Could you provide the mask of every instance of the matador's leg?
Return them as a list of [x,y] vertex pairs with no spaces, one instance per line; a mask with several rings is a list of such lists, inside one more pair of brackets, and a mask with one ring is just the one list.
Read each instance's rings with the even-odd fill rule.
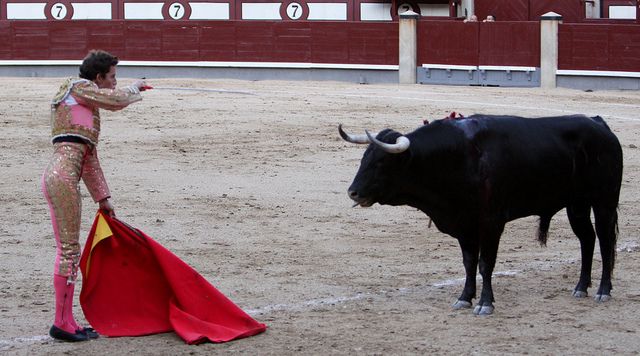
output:
[[86,145],[74,143],[59,143],[54,145],[54,154],[43,175],[43,190],[49,204],[57,247],[54,271],[54,285],[56,297],[56,309],[54,326],[67,332],[74,334],[78,327],[74,319],[72,309],[74,288],[80,255],[79,235],[81,216],[81,197],[79,183],[83,157],[86,150]]

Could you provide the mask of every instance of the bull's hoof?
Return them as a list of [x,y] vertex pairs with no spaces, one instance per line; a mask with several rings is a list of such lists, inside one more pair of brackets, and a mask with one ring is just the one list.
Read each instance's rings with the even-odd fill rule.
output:
[[595,300],[597,302],[606,302],[612,299],[610,295],[605,295],[597,294]]
[[463,309],[467,309],[472,307],[472,303],[470,302],[465,301],[461,300],[455,300],[457,301],[453,304],[453,308],[457,310]]
[[488,306],[484,306],[478,305],[474,310],[474,314],[479,315],[491,315],[493,312],[494,311],[494,307],[490,305]]
[[574,290],[572,294],[573,297],[579,298],[583,298],[588,297],[588,295],[587,291],[582,291]]

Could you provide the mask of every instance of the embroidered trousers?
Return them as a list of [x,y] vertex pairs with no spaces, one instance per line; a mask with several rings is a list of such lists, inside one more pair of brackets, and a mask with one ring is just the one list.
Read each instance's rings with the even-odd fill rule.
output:
[[95,202],[110,196],[97,156],[95,147],[80,143],[62,142],[55,143],[53,155],[43,174],[42,183],[43,191],[50,208],[52,221],[57,247],[54,273],[68,278],[69,283],[75,282],[81,252],[79,240],[82,202],[79,181],[83,180]]

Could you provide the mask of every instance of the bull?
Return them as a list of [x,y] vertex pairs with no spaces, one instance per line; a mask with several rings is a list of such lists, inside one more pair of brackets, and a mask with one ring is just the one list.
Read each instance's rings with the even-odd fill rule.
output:
[[[482,290],[474,314],[493,314],[494,295],[491,282],[501,235],[507,222],[527,216],[539,216],[538,241],[545,246],[552,217],[564,207],[572,229],[579,240],[581,248],[581,274],[572,295],[576,297],[587,297],[587,290],[591,285],[591,273],[596,235],[599,241],[602,259],[602,278],[595,300],[603,303],[611,298],[611,276],[614,268],[618,228],[618,207],[623,165],[622,149],[619,141],[602,118],[579,115],[537,118],[527,118],[512,116],[474,115],[467,118],[449,118],[428,123],[405,136],[387,128],[374,136],[367,131],[365,135],[349,135],[339,126],[339,133],[345,141],[369,145],[347,194],[357,206],[369,207],[376,203],[395,206],[409,205],[425,213],[440,231],[457,239],[462,251],[466,280],[462,293],[453,305],[454,309],[471,308],[476,294],[476,275],[478,268],[482,278]],[[591,220],[591,210],[595,221],[595,233]]]

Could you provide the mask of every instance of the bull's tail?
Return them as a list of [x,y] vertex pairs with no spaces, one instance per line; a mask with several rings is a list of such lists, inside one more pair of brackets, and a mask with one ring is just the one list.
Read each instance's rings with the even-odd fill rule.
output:
[[546,246],[547,241],[548,237],[548,233],[552,216],[540,216],[540,222],[538,230],[538,240],[541,246]]
[[614,234],[613,234],[611,263],[610,268],[611,266],[611,275],[613,278],[613,272],[614,272],[617,255],[617,246],[619,233],[618,218],[618,209],[616,208],[614,215]]
[[602,251],[603,245],[608,247],[604,250],[608,252],[609,256],[605,256],[603,251],[600,252],[603,253],[603,262],[607,260],[608,257],[611,276],[613,276],[617,255],[617,248],[619,232],[618,217],[618,206],[612,208],[601,210],[603,209],[598,209],[599,213],[596,214],[595,221],[597,236],[600,241]]

